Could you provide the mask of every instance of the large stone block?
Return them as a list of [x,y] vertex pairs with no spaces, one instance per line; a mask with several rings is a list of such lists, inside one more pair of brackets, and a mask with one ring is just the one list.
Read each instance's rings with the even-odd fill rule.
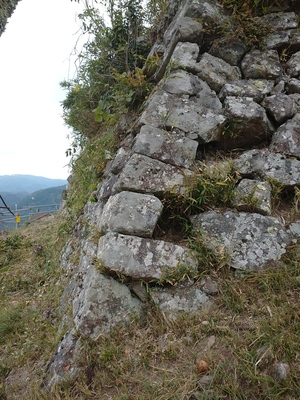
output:
[[267,150],[254,149],[245,152],[240,156],[234,160],[235,167],[240,174],[246,176],[251,176],[263,178],[271,178],[276,180],[285,187],[288,188],[296,186],[300,186],[300,161],[293,158],[290,159],[282,154],[272,153]]
[[230,266],[236,269],[247,270],[260,270],[268,267],[279,266],[281,258],[287,251],[287,247],[292,241],[292,237],[288,233],[284,226],[278,219],[261,215],[256,213],[248,213],[228,211],[224,213],[220,213],[215,211],[209,211],[191,218],[194,229],[199,229],[207,235],[211,248],[215,250],[224,249],[228,252],[230,259]]
[[265,109],[255,102],[249,97],[241,97],[227,96],[224,102],[225,115],[226,115],[229,124],[220,139],[218,146],[225,149],[238,148],[250,148],[256,144],[258,144],[270,138],[275,129],[269,120],[266,113]]
[[132,296],[129,289],[124,285],[111,278],[106,277],[97,271],[90,262],[82,271],[81,275],[78,277],[80,282],[74,295],[73,302],[73,317],[76,328],[83,337],[88,337],[95,340],[99,335],[106,333],[119,324],[123,323],[131,317],[132,313],[140,314],[141,310],[141,302]]
[[271,143],[269,147],[270,150],[280,153],[280,152],[286,155],[294,156],[300,159],[300,113],[297,113],[293,118],[288,120],[285,124],[281,125],[273,135]]
[[195,313],[204,307],[209,307],[210,303],[209,297],[199,288],[195,286],[182,286],[184,287],[162,288],[154,288],[150,290],[150,295],[154,303],[171,319],[175,319],[181,313],[186,313],[191,314]]
[[183,193],[186,191],[185,186],[186,177],[191,175],[190,171],[186,169],[180,169],[176,167],[140,154],[133,154],[124,168],[115,187],[116,190],[121,191],[133,191],[143,193],[151,193],[158,196],[162,195],[165,191],[173,191],[179,193]]
[[102,217],[99,226],[100,231],[105,233],[111,231],[132,235],[147,237],[151,237],[163,209],[163,206],[160,200],[156,197],[152,195],[141,194],[132,192],[122,192],[110,197],[104,207]]
[[283,75],[283,71],[280,62],[277,50],[262,50],[264,51],[254,49],[247,53],[244,58],[241,64],[241,68],[245,79],[275,79]]
[[173,243],[119,234],[111,232],[100,238],[99,243],[97,257],[104,266],[115,273],[146,281],[157,280],[162,280],[175,273],[181,268],[194,274],[197,272],[197,263],[190,249],[177,245]]
[[198,142],[185,137],[184,133],[177,133],[173,131],[167,131],[156,128],[149,125],[143,125],[139,133],[136,137],[133,150],[136,153],[142,154],[169,164],[181,167],[189,168],[195,159],[198,146]]
[[210,87],[218,93],[222,88],[226,82],[240,79],[242,77],[240,69],[227,63],[223,59],[215,57],[208,53],[204,53],[201,58],[198,64],[198,76],[202,79],[207,82]]

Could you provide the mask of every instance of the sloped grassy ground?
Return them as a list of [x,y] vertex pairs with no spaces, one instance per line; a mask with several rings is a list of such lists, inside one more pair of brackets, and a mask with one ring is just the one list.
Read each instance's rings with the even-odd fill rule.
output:
[[[51,355],[59,338],[57,336],[57,325],[58,321],[56,311],[62,289],[62,280],[60,279],[59,256],[63,239],[58,233],[61,221],[59,215],[45,217],[25,227],[12,231],[8,234],[0,236],[0,390],[0,399],[28,399],[31,385],[37,383],[42,375],[45,364]],[[6,378],[6,392],[3,386]]]
[[[0,240],[0,302],[0,399],[74,399],[161,400],[271,399],[298,400],[300,395],[300,347],[299,343],[300,325],[300,252],[297,246],[292,247],[281,268],[254,273],[237,274],[226,267],[218,268],[209,271],[219,288],[219,294],[214,297],[214,305],[194,316],[183,315],[175,321],[171,321],[151,304],[147,308],[143,321],[135,320],[92,342],[85,340],[82,344],[82,355],[78,361],[82,372],[75,382],[67,382],[47,393],[40,388],[46,366],[60,339],[57,333],[59,318],[56,311],[63,288],[65,284],[58,262],[62,239],[58,233],[61,221],[59,216],[38,221]],[[273,366],[279,362],[288,364],[289,372],[286,379],[280,379],[274,375]],[[205,371],[198,371],[199,360],[204,360],[209,368]]]

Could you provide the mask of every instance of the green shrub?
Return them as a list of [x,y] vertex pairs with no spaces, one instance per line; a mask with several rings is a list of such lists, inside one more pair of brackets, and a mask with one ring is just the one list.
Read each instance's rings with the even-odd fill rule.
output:
[[139,105],[143,101],[149,90],[149,85],[146,81],[141,69],[145,58],[149,51],[151,44],[147,38],[147,31],[144,11],[140,2],[136,0],[125,0],[127,1],[108,2],[108,11],[111,26],[106,26],[99,10],[88,6],[79,17],[81,23],[83,35],[89,35],[89,39],[85,44],[82,51],[78,55],[78,61],[79,65],[75,79],[61,83],[62,88],[66,90],[66,98],[62,103],[64,120],[74,131],[75,142],[80,141],[82,136],[89,139],[99,136],[110,124],[114,124],[118,116]]

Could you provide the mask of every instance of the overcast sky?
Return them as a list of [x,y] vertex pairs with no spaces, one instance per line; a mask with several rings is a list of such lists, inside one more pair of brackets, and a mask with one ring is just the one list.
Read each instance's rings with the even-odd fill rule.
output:
[[83,5],[70,0],[21,0],[18,4],[14,13],[7,24],[5,32],[0,36],[0,91],[0,175],[27,174],[53,178],[66,179],[70,172],[67,166],[69,159],[64,155],[71,142],[67,137],[69,132],[61,117],[62,111],[60,103],[64,98],[64,93],[59,86],[59,82],[74,77],[74,57],[70,60],[70,56],[79,36],[77,15],[83,10]]

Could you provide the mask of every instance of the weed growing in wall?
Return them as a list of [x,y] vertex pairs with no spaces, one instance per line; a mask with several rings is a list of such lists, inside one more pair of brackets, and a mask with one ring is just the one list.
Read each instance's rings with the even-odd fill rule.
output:
[[231,21],[227,20],[222,24],[216,28],[216,32],[207,32],[210,33],[219,33],[223,38],[226,37],[226,41],[230,40],[234,40],[237,38],[241,39],[247,46],[259,48],[264,39],[272,30],[269,26],[263,23],[258,17],[271,12],[274,7],[278,10],[284,10],[286,4],[283,2],[271,0],[250,0],[246,1],[238,0],[222,0],[220,2],[223,7],[228,10],[231,16]]
[[224,207],[232,205],[235,197],[235,187],[240,178],[239,174],[235,170],[231,159],[226,161],[210,165],[200,164],[194,172],[193,177],[186,177],[186,191],[182,194],[166,192],[163,199],[164,207],[164,212],[163,219],[167,217],[168,220],[182,227],[187,233],[189,229],[188,219],[190,215],[217,207]]

